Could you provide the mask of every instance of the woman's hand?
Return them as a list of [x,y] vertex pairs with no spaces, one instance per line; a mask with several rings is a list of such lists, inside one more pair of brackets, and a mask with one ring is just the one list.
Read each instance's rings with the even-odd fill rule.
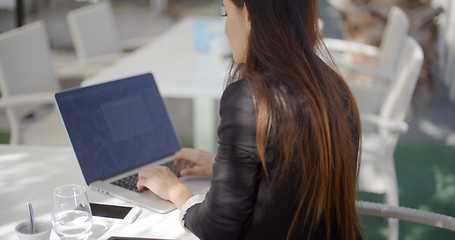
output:
[[175,174],[171,172],[169,168],[162,166],[156,166],[154,167],[145,167],[140,170],[138,174],[138,178],[137,187],[140,190],[147,188],[149,189],[160,197],[166,200],[170,200],[172,202],[180,209],[185,202],[194,195],[175,175]]
[[183,176],[197,175],[204,176],[213,176],[213,171],[212,166],[215,161],[215,154],[200,150],[186,148],[182,148],[181,150],[171,157],[170,161],[173,161],[176,166],[183,160],[181,174]]
[[[177,177],[169,168],[162,166],[156,166],[152,167],[144,167],[139,171],[138,176],[137,188],[140,190],[147,188],[165,200],[169,200],[175,204],[180,209],[185,202],[194,195]],[[169,159],[177,165],[183,160],[181,175],[184,176],[195,175],[208,176],[212,176],[213,174],[212,166],[215,160],[215,154],[200,150],[183,148]]]

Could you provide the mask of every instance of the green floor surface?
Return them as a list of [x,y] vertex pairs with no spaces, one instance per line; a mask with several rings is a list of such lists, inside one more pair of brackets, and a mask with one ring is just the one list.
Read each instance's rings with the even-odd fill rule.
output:
[[[395,152],[395,159],[399,190],[400,205],[402,206],[425,210],[451,216],[455,216],[455,149],[451,147],[439,145],[406,144],[399,144]],[[455,232],[419,224],[400,221],[400,240],[455,239]],[[366,239],[372,240],[387,239],[388,229],[386,220],[382,218],[370,217],[361,216],[363,222]],[[375,194],[361,192],[359,199],[369,201],[382,202],[383,196]]]

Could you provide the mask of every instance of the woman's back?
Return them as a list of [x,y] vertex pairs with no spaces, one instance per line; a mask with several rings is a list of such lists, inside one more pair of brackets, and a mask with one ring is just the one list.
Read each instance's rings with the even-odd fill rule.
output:
[[[256,146],[256,120],[254,102],[250,85],[247,80],[243,79],[230,84],[225,91],[221,100],[220,109],[221,122],[218,130],[219,144],[215,163],[213,167],[214,175],[211,184],[211,190],[207,193],[204,202],[190,208],[185,218],[185,226],[202,239],[282,239],[286,237],[292,224],[296,212],[299,208],[299,189],[301,185],[298,178],[303,166],[297,158],[293,163],[292,170],[284,177],[277,179],[275,174],[280,161],[280,149],[270,138],[266,156],[268,175],[265,174]],[[291,235],[289,239],[326,239],[327,230],[324,224],[314,225],[300,223]],[[338,236],[338,231],[336,225],[331,228],[331,239],[344,239]],[[356,166],[356,159],[352,158],[351,165]],[[353,125],[353,135],[358,136]],[[301,211],[305,212],[305,205]]]
[[[317,0],[231,0],[239,8],[245,8],[248,13],[248,20],[251,26],[249,33],[245,63],[241,75],[249,80],[252,87],[256,116],[256,146],[267,178],[266,154],[271,144],[278,150],[278,158],[272,183],[294,176],[293,180],[297,183],[296,209],[288,232],[289,236],[301,228],[317,229],[321,226],[325,228],[326,238],[331,238],[332,234],[338,235],[343,239],[354,239],[358,236],[359,222],[355,207],[358,159],[360,121],[357,107],[352,94],[341,76],[320,59],[316,52],[322,44],[317,22],[319,14]],[[297,163],[301,168],[294,168]]]

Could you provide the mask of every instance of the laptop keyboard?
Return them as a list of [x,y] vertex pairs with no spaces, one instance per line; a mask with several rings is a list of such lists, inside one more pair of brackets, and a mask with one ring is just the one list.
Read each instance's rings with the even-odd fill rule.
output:
[[137,189],[138,174],[134,174],[110,183],[120,187],[137,192],[142,192]]
[[[138,173],[131,175],[115,181],[110,183],[117,186],[136,192],[142,192],[137,189]],[[163,164],[160,165],[163,166],[168,167],[177,177],[181,177],[180,173],[181,167],[181,163],[183,162],[180,162],[180,164],[175,166],[173,162],[167,162]]]

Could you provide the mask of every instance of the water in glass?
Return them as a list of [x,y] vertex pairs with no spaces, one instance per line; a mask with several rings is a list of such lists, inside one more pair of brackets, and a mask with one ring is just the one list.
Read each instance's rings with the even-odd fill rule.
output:
[[54,231],[58,234],[61,239],[70,240],[68,239],[82,240],[87,239],[90,234],[90,231],[92,227],[92,217],[90,208],[85,190],[82,186],[74,185],[65,185],[55,189],[54,194],[54,203],[52,219]]

